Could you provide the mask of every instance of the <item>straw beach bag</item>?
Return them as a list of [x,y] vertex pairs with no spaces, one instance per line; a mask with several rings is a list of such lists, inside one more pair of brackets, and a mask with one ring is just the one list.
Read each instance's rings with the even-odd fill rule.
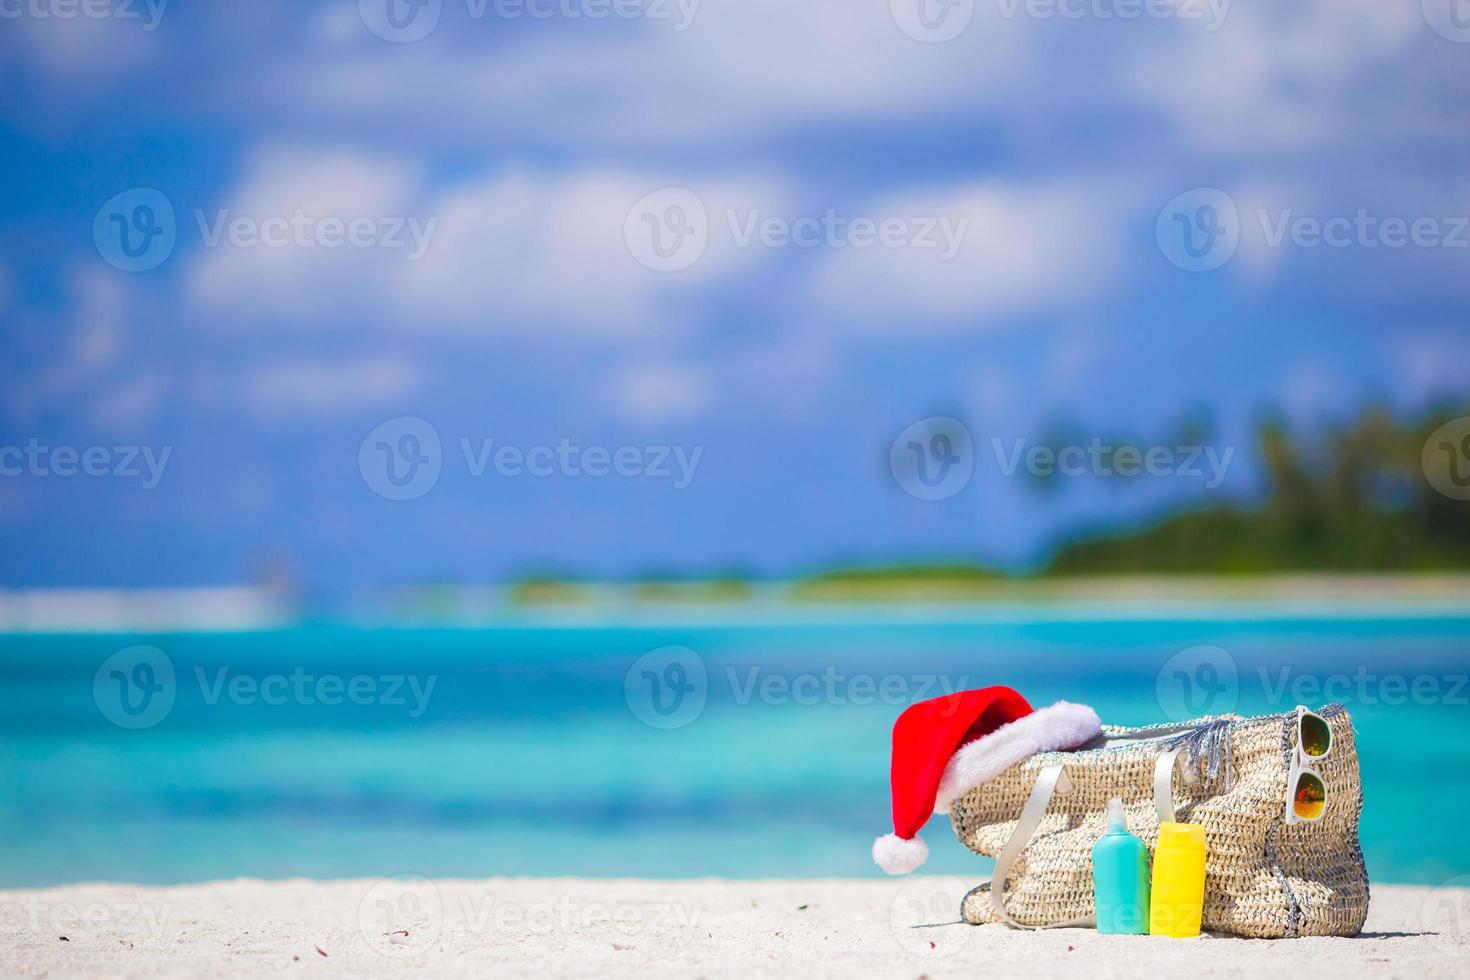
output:
[[974,852],[997,859],[993,880],[968,893],[961,914],[970,923],[1004,922],[1020,928],[1086,924],[1093,910],[1091,847],[1105,830],[1108,801],[1115,796],[1123,799],[1131,831],[1153,850],[1161,819],[1202,824],[1208,839],[1203,929],[1259,938],[1358,934],[1367,913],[1369,886],[1357,832],[1363,794],[1350,715],[1336,703],[1318,712],[1331,726],[1332,752],[1314,766],[1327,787],[1327,809],[1318,821],[1286,825],[1287,783],[1295,736],[1295,712],[1248,718],[1233,715],[1201,718],[1179,725],[1126,728],[1105,725],[1102,735],[1075,751],[1036,754],[954,800],[948,809],[957,838]]

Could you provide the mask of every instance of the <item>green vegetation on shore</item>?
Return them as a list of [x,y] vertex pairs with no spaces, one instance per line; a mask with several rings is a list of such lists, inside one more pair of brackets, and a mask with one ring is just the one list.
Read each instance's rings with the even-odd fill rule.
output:
[[791,586],[791,598],[810,601],[919,598],[934,599],[968,596],[993,590],[994,586],[1007,580],[1005,573],[977,565],[958,563],[901,565],[833,570],[816,574],[798,580]]
[[[1044,571],[1048,575],[1167,573],[1377,572],[1470,569],[1470,503],[1440,494],[1425,476],[1425,446],[1437,427],[1457,413],[1436,413],[1407,424],[1395,423],[1386,412],[1376,410],[1312,443],[1294,438],[1277,422],[1261,426],[1256,443],[1268,489],[1266,499],[1256,508],[1218,505],[1177,513],[1143,529],[1129,532],[1081,534],[1058,549]],[[1433,450],[1429,462],[1439,463]]]
[[541,605],[592,604],[598,602],[609,589],[619,589],[631,601],[662,604],[739,602],[750,599],[753,587],[746,579],[730,576],[681,579],[658,577],[623,583],[590,583],[572,579],[539,576],[522,579],[511,586],[508,597],[513,604],[527,606]]

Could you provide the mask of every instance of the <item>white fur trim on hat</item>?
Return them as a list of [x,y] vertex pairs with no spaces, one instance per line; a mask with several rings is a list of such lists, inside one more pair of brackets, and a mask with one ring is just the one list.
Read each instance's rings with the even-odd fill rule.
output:
[[907,874],[924,863],[928,855],[928,847],[921,838],[904,839],[890,832],[875,839],[872,852],[875,863],[883,870],[891,875]]
[[952,756],[943,773],[936,799],[935,813],[947,813],[952,802],[972,789],[997,776],[1014,764],[1038,753],[1074,748],[1088,741],[1101,731],[1101,722],[1095,711],[1088,706],[1060,701],[1009,723],[962,747]]

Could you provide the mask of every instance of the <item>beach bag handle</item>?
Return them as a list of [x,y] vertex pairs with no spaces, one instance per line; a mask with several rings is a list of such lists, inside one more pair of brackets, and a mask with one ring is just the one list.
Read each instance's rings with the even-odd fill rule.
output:
[[[1018,819],[1017,825],[997,858],[989,889],[992,904],[998,916],[1009,926],[1016,929],[1067,928],[1090,927],[1095,926],[1095,916],[1091,914],[1062,922],[1038,926],[1026,925],[1013,918],[1005,907],[1005,884],[1017,860],[1030,842],[1044,817],[1053,795],[1058,794],[1067,795],[1074,791],[1063,764],[1052,764],[1042,769]],[[1154,792],[1155,811],[1160,822],[1173,822],[1175,818],[1172,784],[1173,773],[1178,756],[1184,747],[1178,746],[1162,752],[1155,763]]]

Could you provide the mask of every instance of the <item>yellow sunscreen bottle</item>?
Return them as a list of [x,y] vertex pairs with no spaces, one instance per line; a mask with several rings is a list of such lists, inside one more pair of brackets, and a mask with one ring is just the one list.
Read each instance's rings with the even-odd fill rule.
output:
[[1165,821],[1159,825],[1158,841],[1153,860],[1149,928],[1149,934],[1181,938],[1193,937],[1200,933],[1204,898],[1206,840],[1203,826]]

